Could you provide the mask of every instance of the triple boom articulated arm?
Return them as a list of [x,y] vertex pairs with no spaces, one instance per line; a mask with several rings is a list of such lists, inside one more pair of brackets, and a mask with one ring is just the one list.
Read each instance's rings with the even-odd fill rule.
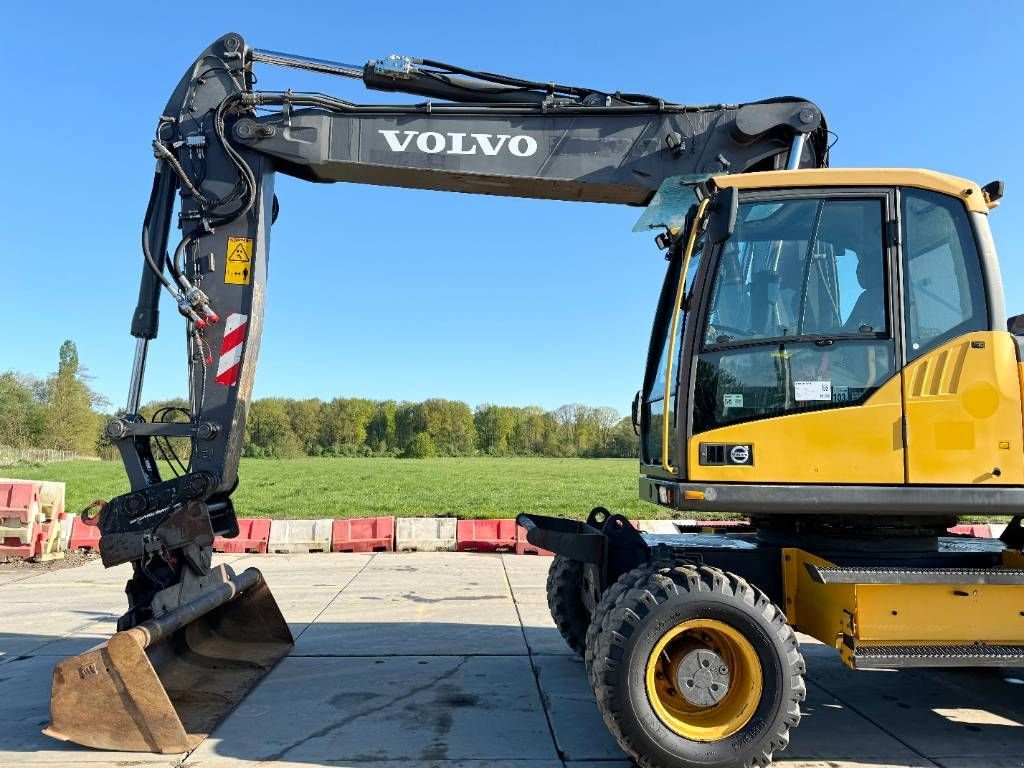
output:
[[[179,83],[161,116],[153,144],[157,167],[142,234],[145,263],[131,334],[138,339],[126,414],[109,424],[107,435],[117,443],[131,482],[131,492],[109,501],[99,518],[103,564],[133,563],[135,573],[127,588],[130,607],[118,626],[124,630],[174,608],[156,594],[209,573],[213,536],[238,533],[232,502],[261,337],[270,230],[278,209],[273,190],[275,172],[318,182],[349,182],[472,193],[644,206],[669,177],[827,165],[827,129],[820,110],[810,102],[788,97],[741,105],[685,106],[649,96],[535,82],[423,60],[391,56],[360,67],[253,49],[238,34],[227,34],[205,49]],[[187,324],[189,408],[183,420],[145,422],[138,413],[148,342],[157,336],[159,298],[164,288],[172,294]],[[427,101],[405,105],[362,105],[318,93],[256,91],[251,67],[260,62],[360,80],[368,88],[424,96]],[[161,477],[153,446],[169,437],[186,438],[192,448],[173,479]],[[177,197],[180,241],[168,248]]]

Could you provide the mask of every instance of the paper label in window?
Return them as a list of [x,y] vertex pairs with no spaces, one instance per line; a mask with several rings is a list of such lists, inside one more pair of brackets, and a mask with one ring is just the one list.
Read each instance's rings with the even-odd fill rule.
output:
[[848,402],[850,399],[850,394],[849,387],[844,385],[837,385],[832,388],[833,398],[833,402]]
[[795,393],[795,398],[797,402],[817,401],[831,401],[832,397],[832,388],[831,381],[794,381]]
[[724,394],[723,401],[725,408],[742,408],[744,404],[744,396],[741,392],[740,394]]

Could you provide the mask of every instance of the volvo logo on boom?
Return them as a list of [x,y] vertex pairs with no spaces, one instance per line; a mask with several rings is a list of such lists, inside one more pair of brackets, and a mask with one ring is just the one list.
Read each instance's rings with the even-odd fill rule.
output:
[[517,135],[455,132],[445,133],[429,131],[381,129],[377,132],[384,136],[390,150],[394,152],[418,151],[428,154],[473,155],[495,156],[504,151],[518,157],[528,157],[534,155],[538,148],[537,140],[526,134]]

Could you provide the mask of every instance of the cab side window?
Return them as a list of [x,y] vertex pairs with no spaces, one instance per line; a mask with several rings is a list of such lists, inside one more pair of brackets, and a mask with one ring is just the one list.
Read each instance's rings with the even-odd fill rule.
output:
[[901,193],[904,228],[904,287],[906,300],[907,360],[911,361],[941,344],[965,333],[986,329],[989,323],[980,262],[967,213],[962,203],[953,197],[926,190],[903,189]]

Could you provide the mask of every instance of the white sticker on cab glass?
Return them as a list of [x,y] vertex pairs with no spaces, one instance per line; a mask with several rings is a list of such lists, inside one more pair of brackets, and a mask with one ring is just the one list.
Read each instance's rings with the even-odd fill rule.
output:
[[744,401],[744,396],[741,392],[740,394],[723,394],[723,403],[726,408],[739,408],[743,407]]
[[795,381],[794,384],[796,401],[800,402],[815,401],[831,401],[832,397],[832,386],[831,381]]

